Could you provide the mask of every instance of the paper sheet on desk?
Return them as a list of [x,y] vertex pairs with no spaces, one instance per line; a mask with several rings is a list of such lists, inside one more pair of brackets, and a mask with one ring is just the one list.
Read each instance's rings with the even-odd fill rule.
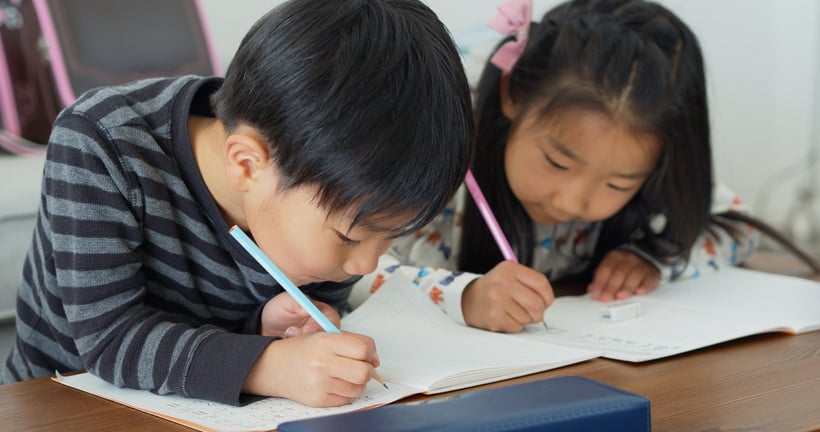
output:
[[641,304],[641,316],[627,321],[613,322],[600,317],[601,303],[586,296],[557,298],[545,314],[548,330],[541,325],[531,325],[519,336],[551,343],[602,351],[604,357],[620,360],[638,362],[661,358],[760,333],[773,332],[801,333],[820,329],[820,283],[804,279],[742,269],[733,268],[703,275],[699,278],[665,284],[646,296],[636,297],[632,300]]
[[347,412],[390,403],[417,391],[391,383],[390,391],[375,382],[370,382],[364,395],[351,404],[338,407],[324,408],[309,407],[287,399],[277,398],[268,398],[240,407],[232,406],[203,400],[186,398],[176,395],[159,395],[146,391],[117,387],[89,373],[67,376],[58,375],[53,379],[60,383],[157,416],[176,423],[202,431],[263,431],[275,429],[282,422]]

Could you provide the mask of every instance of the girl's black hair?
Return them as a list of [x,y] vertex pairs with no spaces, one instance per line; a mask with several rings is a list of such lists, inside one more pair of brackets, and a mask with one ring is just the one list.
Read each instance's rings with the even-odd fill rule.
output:
[[[537,109],[544,119],[567,108],[576,107],[598,111],[641,132],[658,136],[662,147],[659,161],[640,191],[618,212],[604,222],[590,268],[594,268],[607,252],[625,243],[633,243],[660,261],[670,263],[687,258],[696,239],[709,225],[713,180],[709,122],[702,53],[695,35],[677,16],[659,4],[640,0],[577,0],[564,3],[547,12],[539,23],[531,25],[525,50],[509,74],[507,91],[523,112]],[[473,171],[520,261],[531,266],[534,247],[534,225],[508,186],[503,157],[511,122],[502,115],[499,94],[501,71],[488,62],[479,83],[476,104],[477,140]],[[503,260],[474,204],[468,199],[465,212],[459,269],[484,273]],[[651,216],[661,213],[667,217],[666,228],[655,234],[650,227]]]
[[389,228],[396,236],[420,228],[442,210],[463,179],[471,156],[474,131],[470,92],[457,50],[447,29],[427,6],[416,0],[301,0],[284,3],[257,21],[243,40],[226,73],[225,82],[213,99],[215,112],[229,131],[244,123],[254,128],[264,136],[287,188],[303,185],[318,186],[317,202],[330,213],[353,211],[353,224],[377,224],[389,218],[412,216],[406,226]]

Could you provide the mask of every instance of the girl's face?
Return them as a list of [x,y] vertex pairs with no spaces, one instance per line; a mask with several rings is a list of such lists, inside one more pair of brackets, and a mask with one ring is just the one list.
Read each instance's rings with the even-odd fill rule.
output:
[[328,217],[326,211],[317,205],[314,197],[315,189],[308,187],[298,187],[283,191],[278,190],[275,169],[264,169],[259,172],[257,181],[247,194],[244,201],[244,214],[247,227],[253,235],[255,241],[262,250],[296,285],[326,281],[343,281],[354,275],[361,275],[375,271],[379,257],[387,250],[392,241],[391,237],[383,232],[372,232],[358,226],[348,231],[351,219],[347,216]]
[[589,222],[604,220],[615,214],[637,193],[653,170],[659,158],[661,147],[657,138],[649,134],[636,132],[595,111],[579,108],[573,108],[546,118],[533,109],[519,117],[515,117],[505,152],[505,167],[510,188],[530,217],[538,223],[548,225],[577,220]]

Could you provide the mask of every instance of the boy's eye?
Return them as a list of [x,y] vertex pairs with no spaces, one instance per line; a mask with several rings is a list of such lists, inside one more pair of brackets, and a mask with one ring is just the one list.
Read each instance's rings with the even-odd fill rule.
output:
[[354,240],[340,234],[340,238],[343,244],[347,246],[351,246],[359,244],[361,242],[358,240]]
[[555,168],[559,170],[568,170],[568,167],[562,165],[558,163],[548,155],[545,152],[544,156],[547,161]]
[[360,241],[362,240],[355,240],[350,238],[341,231],[337,229],[333,229],[333,230],[335,234],[344,246],[353,246],[357,245],[362,242]]

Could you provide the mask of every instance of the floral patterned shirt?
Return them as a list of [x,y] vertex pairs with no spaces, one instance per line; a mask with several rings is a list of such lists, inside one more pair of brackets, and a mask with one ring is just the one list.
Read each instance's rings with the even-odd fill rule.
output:
[[[462,231],[461,224],[466,188],[462,186],[442,213],[422,230],[396,240],[387,255],[381,258],[377,271],[362,278],[357,284],[350,299],[352,305],[358,304],[382,285],[385,280],[398,270],[415,283],[456,322],[464,323],[461,307],[461,295],[468,284],[480,275],[455,271]],[[554,225],[536,225],[536,247],[533,257],[533,268],[543,273],[552,281],[587,270],[602,227],[602,222],[571,221]],[[660,272],[662,283],[678,279],[694,278],[706,271],[715,271],[723,267],[736,265],[757,248],[759,237],[757,230],[737,221],[739,234],[737,240],[723,230],[715,230],[717,237],[705,233],[696,241],[688,261],[676,266],[664,265],[638,248],[628,245],[621,246],[639,255],[656,266]],[[730,210],[747,211],[747,206],[728,188],[718,182],[713,191],[712,214],[719,214]],[[665,223],[664,216],[655,216],[652,227],[661,232]]]

